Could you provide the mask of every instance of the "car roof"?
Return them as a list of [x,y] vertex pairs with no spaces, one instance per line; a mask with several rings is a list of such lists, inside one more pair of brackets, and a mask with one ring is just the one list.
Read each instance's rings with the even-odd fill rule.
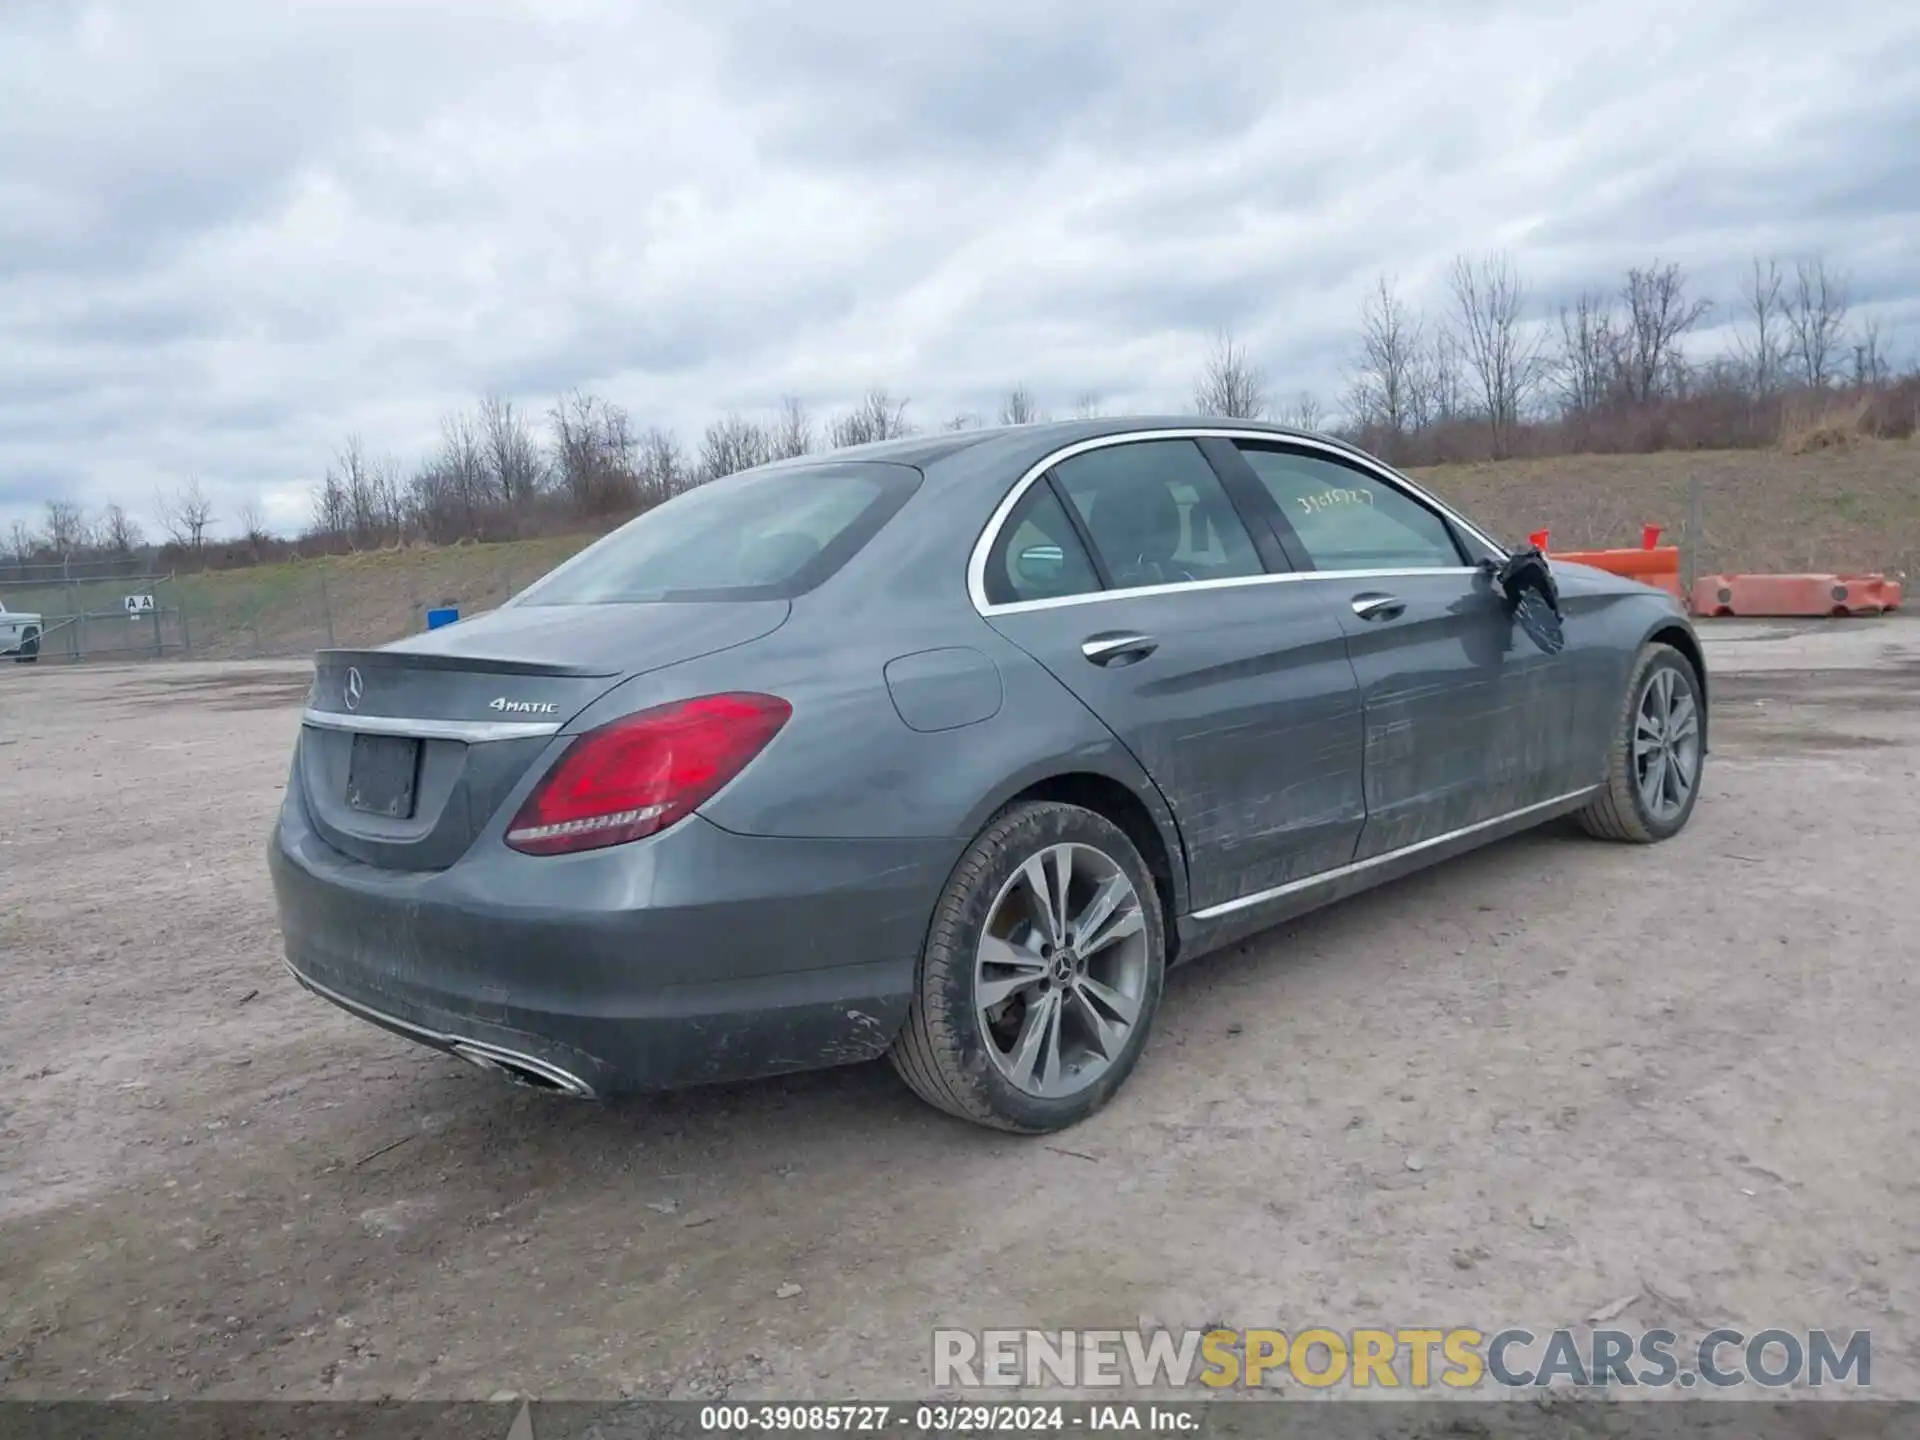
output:
[[1169,430],[1220,428],[1260,432],[1283,438],[1309,438],[1326,442],[1332,438],[1296,427],[1261,421],[1188,414],[1110,416],[926,433],[820,452],[776,462],[764,468],[792,468],[847,461],[890,462],[926,469],[970,452],[990,453],[996,461],[1012,460],[1017,453],[1032,452],[1035,460],[1062,446],[1110,435]]

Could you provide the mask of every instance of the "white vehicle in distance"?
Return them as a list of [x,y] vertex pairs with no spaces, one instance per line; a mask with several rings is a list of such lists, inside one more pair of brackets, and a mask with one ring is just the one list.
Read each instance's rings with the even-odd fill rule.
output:
[[30,663],[38,659],[41,637],[41,615],[6,610],[5,604],[0,604],[0,655],[12,655],[16,663]]

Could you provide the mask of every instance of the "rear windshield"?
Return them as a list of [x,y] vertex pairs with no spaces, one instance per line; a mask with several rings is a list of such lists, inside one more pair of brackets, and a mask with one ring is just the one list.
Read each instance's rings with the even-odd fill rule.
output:
[[845,564],[910,497],[921,479],[916,470],[893,464],[854,462],[739,473],[684,492],[609,534],[523,592],[515,604],[558,605],[654,601],[788,599],[818,585]]

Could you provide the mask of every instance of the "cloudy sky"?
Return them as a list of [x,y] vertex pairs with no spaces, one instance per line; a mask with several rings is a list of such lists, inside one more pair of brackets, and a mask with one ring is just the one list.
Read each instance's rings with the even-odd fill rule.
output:
[[409,462],[430,448],[441,412],[493,390],[539,410],[570,386],[593,389],[691,440],[718,410],[769,408],[791,393],[824,411],[884,382],[926,426],[1024,383],[1056,411],[1089,390],[1110,410],[1182,408],[1210,334],[1227,324],[1250,346],[1276,393],[1338,397],[1362,291],[1382,271],[1433,305],[1455,252],[1511,249],[1542,308],[1654,257],[1683,263],[1726,318],[1747,256],[1824,254],[1907,360],[1920,348],[1920,6],[1906,0],[1501,3],[1497,0],[1219,0],[1204,6],[1131,0],[621,2],[617,0],[0,3],[0,524],[62,496],[95,508],[117,498],[151,523],[155,491],[198,474],[227,523],[251,499],[282,529],[304,522],[309,488],[349,431]]

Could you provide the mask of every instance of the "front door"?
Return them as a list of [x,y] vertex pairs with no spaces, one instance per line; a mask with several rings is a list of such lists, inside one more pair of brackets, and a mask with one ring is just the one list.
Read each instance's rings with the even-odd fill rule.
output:
[[1284,577],[1285,560],[1269,542],[1261,547],[1206,457],[1191,439],[1108,444],[1068,457],[1033,484],[1005,523],[988,556],[986,619],[1044,665],[1115,732],[1161,789],[1179,825],[1188,854],[1191,903],[1197,910],[1347,864],[1365,821],[1360,701],[1341,621],[1308,584]]
[[1354,858],[1362,859],[1442,837],[1564,794],[1573,691],[1558,655],[1542,649],[1515,624],[1490,577],[1473,563],[1467,542],[1439,512],[1377,472],[1326,454],[1279,443],[1239,442],[1238,449],[1275,502],[1289,532],[1285,543],[1314,567],[1312,585],[1345,633],[1364,704],[1366,825]]

